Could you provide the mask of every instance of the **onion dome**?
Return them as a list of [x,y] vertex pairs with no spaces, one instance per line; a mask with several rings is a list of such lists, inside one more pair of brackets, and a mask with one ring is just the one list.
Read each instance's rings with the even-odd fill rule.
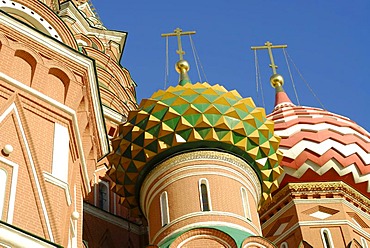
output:
[[282,84],[278,84],[276,88],[276,98],[275,109],[267,118],[274,121],[275,125],[275,133],[282,138],[279,149],[283,152],[283,158],[281,165],[284,170],[283,176],[279,180],[281,181],[280,188],[290,182],[309,182],[342,181],[350,185],[369,197],[370,187],[370,136],[368,132],[354,122],[347,118],[327,111],[319,108],[296,106],[292,103],[282,88]]
[[242,98],[237,91],[227,91],[224,87],[217,85],[212,86],[207,83],[200,83],[192,84],[185,74],[189,68],[180,61],[177,65],[180,76],[180,84],[175,87],[170,87],[166,90],[160,90],[153,94],[151,98],[142,101],[138,110],[129,112],[127,123],[121,125],[119,129],[119,136],[112,141],[113,151],[108,157],[111,167],[108,172],[109,177],[115,182],[114,191],[122,196],[123,204],[138,213],[138,196],[141,184],[146,174],[160,162],[173,155],[197,149],[214,149],[234,154],[244,159],[256,172],[261,182],[263,194],[262,201],[270,198],[271,192],[278,188],[277,178],[282,172],[279,162],[282,155],[278,152],[279,138],[273,132],[274,127],[272,121],[266,119],[264,109],[256,108],[251,98]]

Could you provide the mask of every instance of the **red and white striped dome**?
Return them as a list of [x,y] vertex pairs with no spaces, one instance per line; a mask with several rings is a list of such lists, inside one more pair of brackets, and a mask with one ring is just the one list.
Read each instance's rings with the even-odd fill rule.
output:
[[295,106],[289,99],[285,92],[281,89],[276,93],[275,110],[267,117],[275,122],[275,133],[282,138],[279,149],[283,152],[283,159],[281,163],[284,172],[280,179],[281,181],[280,188],[290,182],[309,182],[342,181],[350,185],[370,198],[370,134],[364,129],[348,118],[318,108]]

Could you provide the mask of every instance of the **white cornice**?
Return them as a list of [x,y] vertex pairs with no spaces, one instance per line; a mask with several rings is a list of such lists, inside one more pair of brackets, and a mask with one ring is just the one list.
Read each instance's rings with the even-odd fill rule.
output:
[[4,244],[10,247],[22,247],[43,248],[53,248],[58,247],[60,246],[54,245],[53,245],[35,237],[11,227],[6,225],[2,223],[0,223],[0,244]]
[[127,119],[124,115],[119,113],[104,105],[102,105],[103,109],[104,116],[108,118],[109,119],[113,120],[116,124],[120,124],[125,122]]

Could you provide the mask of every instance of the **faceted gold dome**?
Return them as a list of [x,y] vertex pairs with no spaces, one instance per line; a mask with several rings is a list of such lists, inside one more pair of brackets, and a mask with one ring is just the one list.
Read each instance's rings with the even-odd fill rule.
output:
[[138,203],[136,199],[140,185],[146,174],[158,163],[174,154],[202,148],[220,150],[237,155],[245,160],[256,172],[261,182],[263,189],[263,200],[269,199],[270,195],[278,186],[277,179],[282,172],[279,162],[282,158],[278,149],[280,138],[273,134],[274,126],[272,121],[266,119],[264,109],[256,108],[251,98],[242,98],[235,90],[229,91],[218,85],[211,86],[207,83],[201,83],[193,84],[189,83],[182,86],[170,87],[166,91],[161,90],[153,94],[150,99],[144,99],[140,105],[140,110],[130,112],[127,123],[120,126],[119,136],[112,141],[114,151],[108,156],[111,167],[108,174],[115,183],[114,191],[123,197],[124,205],[137,210]]

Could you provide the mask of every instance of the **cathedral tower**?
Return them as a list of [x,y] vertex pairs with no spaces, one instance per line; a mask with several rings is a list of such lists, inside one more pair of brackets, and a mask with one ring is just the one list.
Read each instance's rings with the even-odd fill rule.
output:
[[151,98],[142,101],[139,110],[130,112],[127,123],[120,126],[119,137],[112,141],[114,151],[109,157],[111,168],[108,173],[112,180],[116,183],[115,191],[123,197],[125,206],[129,207],[133,214],[143,213],[149,224],[149,241],[153,246],[166,247],[195,247],[200,245],[234,247],[240,247],[252,242],[272,247],[262,236],[257,209],[261,202],[269,201],[272,192],[278,187],[276,178],[282,173],[278,163],[282,156],[277,150],[280,139],[273,134],[273,123],[265,118],[264,109],[256,108],[251,98],[243,98],[235,91],[229,91],[218,85],[211,86],[207,83],[191,83],[187,74],[189,67],[188,63],[182,59],[182,52],[180,35],[187,33],[177,28],[172,35],[178,36],[180,59],[175,66],[180,75],[179,85],[154,93]]
[[[296,247],[322,247],[326,248],[343,247],[368,247],[370,239],[369,218],[370,203],[369,198],[370,172],[369,168],[370,136],[368,132],[349,119],[322,109],[294,105],[283,89],[284,80],[282,76],[277,74],[275,70],[271,80],[272,85],[276,90],[274,111],[267,118],[274,121],[275,134],[281,137],[279,150],[283,152],[283,158],[281,165],[284,171],[279,179],[280,183],[279,190],[274,193],[273,200],[260,209],[263,235],[281,248]],[[266,43],[265,48],[269,49],[272,58],[271,48],[275,47],[270,43]]]

